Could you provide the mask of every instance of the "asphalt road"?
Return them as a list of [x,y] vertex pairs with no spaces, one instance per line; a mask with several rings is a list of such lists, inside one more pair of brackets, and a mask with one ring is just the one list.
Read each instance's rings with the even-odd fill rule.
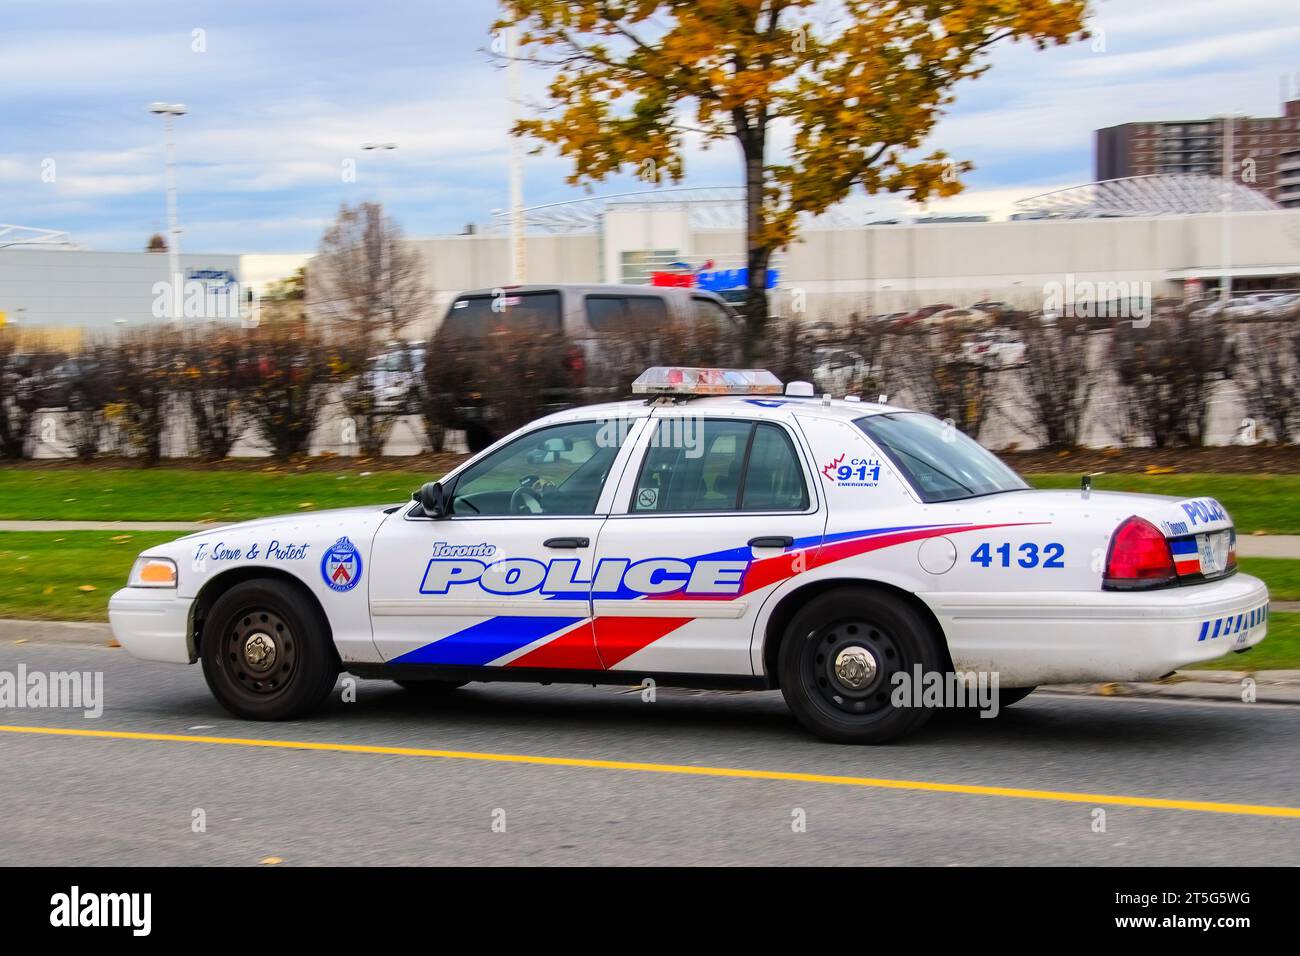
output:
[[[1036,694],[995,720],[944,717],[907,742],[878,748],[832,746],[809,738],[788,716],[779,695],[660,690],[653,704],[624,688],[470,684],[448,704],[426,704],[388,682],[358,681],[355,703],[334,697],[322,715],[292,724],[256,724],[232,719],[211,700],[198,668],[136,662],[118,648],[9,642],[0,648],[0,672],[67,670],[102,671],[105,709],[97,720],[67,709],[0,709],[0,864],[256,864],[273,857],[285,864],[876,864],[1293,865],[1300,861],[1300,813],[1251,808],[1300,808],[1300,707]],[[1133,806],[1143,798],[1231,804],[1217,810]],[[83,735],[87,733],[202,736],[205,742]],[[433,749],[446,755],[375,752],[375,748]],[[630,770],[600,766],[601,760],[651,765]],[[30,733],[15,728],[70,729],[73,734]],[[1002,788],[992,794],[961,792],[963,786]],[[1095,832],[1098,808],[1105,811],[1105,832]],[[774,780],[761,771],[809,776]],[[250,746],[247,741],[282,741],[293,745]],[[761,772],[722,776],[718,768]],[[193,831],[198,810],[206,829]]]

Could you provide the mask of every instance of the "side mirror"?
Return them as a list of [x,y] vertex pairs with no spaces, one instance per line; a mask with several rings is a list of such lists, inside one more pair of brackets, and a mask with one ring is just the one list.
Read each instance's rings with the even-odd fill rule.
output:
[[446,492],[440,482],[428,482],[423,485],[416,496],[427,516],[441,518],[447,516],[449,503],[447,499]]

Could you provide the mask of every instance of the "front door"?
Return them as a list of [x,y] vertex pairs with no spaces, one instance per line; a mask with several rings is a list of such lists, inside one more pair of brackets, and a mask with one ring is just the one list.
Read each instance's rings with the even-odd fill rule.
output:
[[636,426],[593,420],[546,426],[522,435],[465,467],[446,482],[450,501],[450,515],[437,519],[426,517],[417,506],[385,521],[376,539],[370,577],[370,604],[376,645],[386,662],[467,667],[494,666],[599,669],[590,619],[591,570],[599,533],[625,458],[625,439],[635,434]]

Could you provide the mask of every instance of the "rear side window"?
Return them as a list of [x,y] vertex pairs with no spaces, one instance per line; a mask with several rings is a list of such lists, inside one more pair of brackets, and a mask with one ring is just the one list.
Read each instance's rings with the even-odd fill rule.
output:
[[697,322],[702,326],[713,329],[718,334],[724,336],[731,334],[735,327],[733,321],[721,305],[715,301],[698,297],[693,299],[693,303]]
[[727,420],[672,418],[660,420],[643,463],[630,510],[636,513],[668,513],[766,511],[803,511],[810,501],[803,475],[793,444],[784,430],[772,424]]
[[657,329],[667,326],[668,318],[666,304],[663,299],[653,296],[623,296],[589,295],[586,299],[586,313],[589,326],[595,331],[623,330],[634,329],[638,330]]
[[441,331],[444,336],[463,339],[482,338],[494,333],[509,333],[538,334],[557,333],[562,330],[561,302],[559,292],[529,292],[514,294],[504,292],[499,295],[479,295],[458,297],[452,304],[444,320]]

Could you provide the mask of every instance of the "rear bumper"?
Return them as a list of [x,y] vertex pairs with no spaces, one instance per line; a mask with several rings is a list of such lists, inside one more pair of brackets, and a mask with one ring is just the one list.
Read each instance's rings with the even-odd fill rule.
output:
[[1222,581],[1146,592],[1102,592],[953,593],[920,595],[931,607],[944,630],[956,669],[998,672],[1001,686],[1034,686],[1042,684],[1157,679],[1179,668],[1257,645],[1267,635],[1268,591],[1262,580],[1240,573]]
[[197,660],[190,619],[193,599],[178,597],[176,591],[167,589],[126,587],[116,592],[109,601],[109,616],[114,637],[132,656],[140,659],[187,664]]

